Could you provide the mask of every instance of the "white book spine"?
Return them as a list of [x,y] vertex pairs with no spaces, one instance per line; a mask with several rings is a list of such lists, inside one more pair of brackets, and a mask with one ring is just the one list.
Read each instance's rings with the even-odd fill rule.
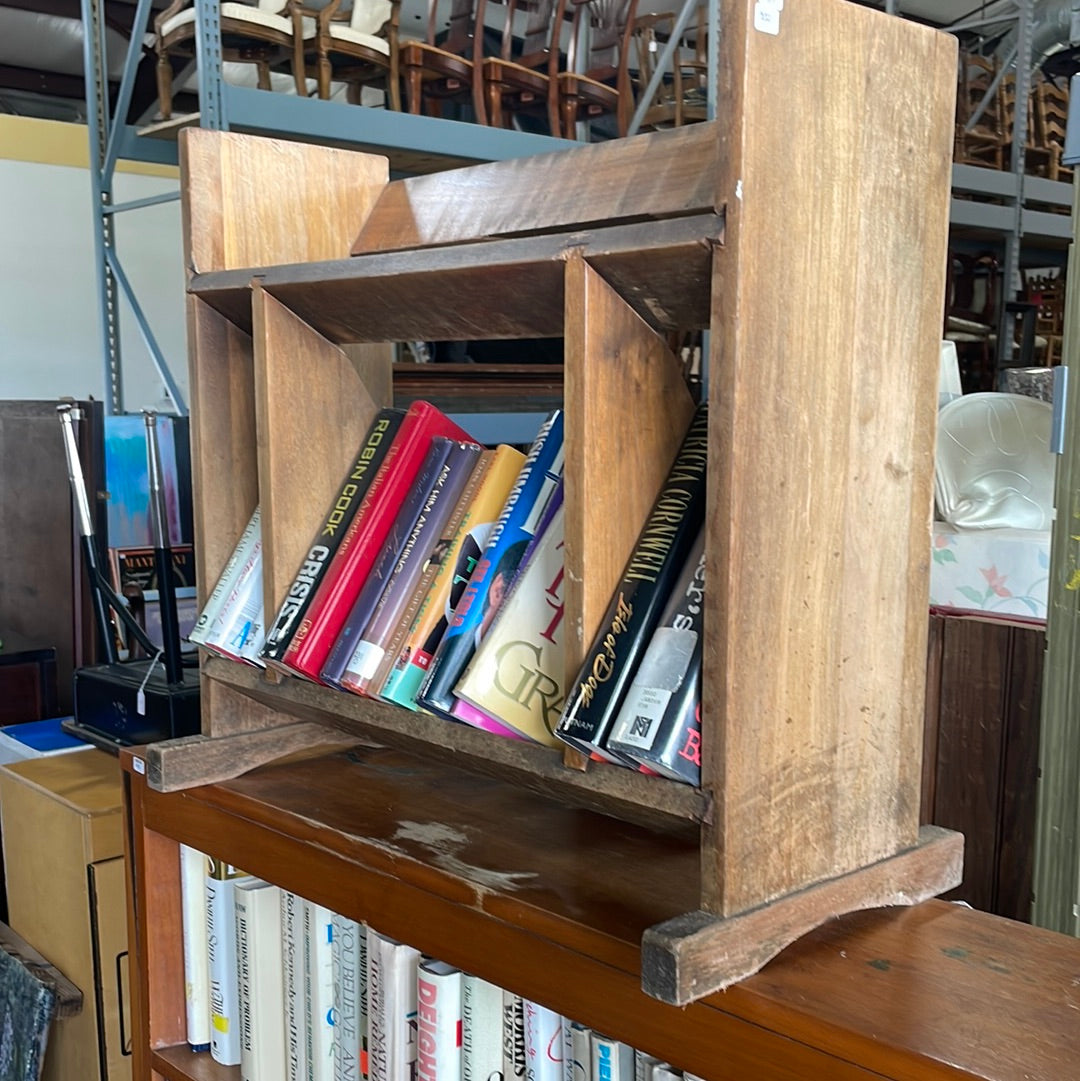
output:
[[305,933],[304,937],[306,1022],[305,1029],[308,1081],[333,1081],[333,1068],[334,1060],[332,926],[333,913],[327,907],[308,901],[305,907]]
[[206,881],[209,861],[203,853],[186,845],[180,845],[181,898],[187,1040],[192,1051],[207,1051],[210,1047],[210,998],[206,898]]
[[283,1000],[282,945],[280,930],[280,892],[277,887],[255,879],[238,881],[234,888],[236,919],[241,1047],[241,1081],[285,1081],[284,1042],[282,1032]]
[[420,952],[368,929],[369,1065],[372,1081],[413,1081],[416,1059],[416,1034],[417,1016],[416,983]]
[[334,991],[334,1081],[362,1081],[367,1075],[367,1015],[366,927],[357,921],[335,914],[333,918],[332,947]]
[[261,520],[260,509],[257,505],[229,559],[203,610],[199,615],[194,628],[189,636],[189,640],[198,644],[205,644],[205,636],[220,612],[240,570],[250,557],[257,541],[261,540]]
[[523,1005],[521,997],[504,990],[503,995],[503,1073],[504,1081],[525,1081],[525,1038]]
[[417,1065],[416,1076],[419,1081],[462,1081],[462,974],[457,968],[440,961],[423,961],[419,966],[417,980]]
[[464,974],[462,984],[462,1067],[463,1081],[503,1081],[502,1038],[502,989],[496,985],[470,974]]
[[563,1081],[565,1061],[565,1023],[562,1015],[528,999],[523,999],[525,1037],[526,1081]]
[[674,1068],[669,1063],[657,1063],[652,1067],[650,1081],[682,1081],[683,1075],[680,1071]]
[[258,542],[235,587],[229,594],[221,611],[205,636],[204,647],[221,655],[240,660],[244,649],[257,634],[262,621],[263,592],[262,587],[262,563],[261,542]]
[[634,1056],[635,1074],[634,1072],[635,1081],[651,1081],[653,1067],[659,1063],[658,1059],[639,1050],[635,1049]]
[[633,1081],[635,1074],[634,1051],[632,1047],[617,1040],[606,1037],[594,1032],[592,1036],[592,1081]]
[[305,1031],[306,1014],[304,992],[305,973],[304,954],[304,918],[305,900],[292,891],[282,890],[280,901],[280,923],[282,939],[283,973],[283,991],[284,1049],[287,1081],[306,1081],[307,1073]]
[[233,886],[235,875],[232,868],[212,858],[210,872],[205,880],[206,912],[211,1014],[210,1050],[215,1061],[227,1066],[240,1065],[240,1046],[235,914],[233,899]]
[[575,1022],[570,1025],[571,1049],[571,1068],[570,1075],[574,1081],[591,1081],[591,1073],[592,1069],[591,1060],[591,1029],[585,1025]]

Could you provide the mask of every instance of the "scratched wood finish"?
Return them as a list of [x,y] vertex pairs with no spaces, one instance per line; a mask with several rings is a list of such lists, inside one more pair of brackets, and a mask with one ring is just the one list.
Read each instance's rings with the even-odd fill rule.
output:
[[566,471],[565,476],[565,662],[568,681],[576,675],[692,418],[695,405],[682,377],[681,364],[666,344],[580,256],[571,256],[566,263],[566,307],[564,357]]
[[915,846],[837,878],[821,882],[733,917],[718,917],[703,911],[687,913],[645,932],[642,944],[642,988],[662,1001],[681,1006],[751,976],[789,944],[837,914],[866,908],[916,904],[946,891],[960,881],[963,868],[963,836],[935,826],[923,826]]
[[559,152],[444,171],[434,175],[398,180],[386,185],[352,246],[352,254],[456,244],[489,237],[573,229],[596,222],[666,217],[713,209],[717,143],[710,125],[697,125],[659,134],[650,139],[613,140]]
[[[375,401],[350,358],[256,285],[252,292],[259,489],[263,523],[263,588],[268,621],[276,614],[312,542],[313,534],[356,460],[356,454],[377,411],[386,401]],[[388,372],[382,382],[389,384]]]
[[[265,768],[231,782],[170,794],[153,793],[140,775],[130,775],[131,821],[157,844],[136,837],[135,879],[174,874],[177,841],[206,846],[212,837],[222,857],[350,915],[711,1081],[807,1081],[882,1081],[1057,1081],[1072,1076],[1080,1050],[1080,1028],[1075,1023],[1080,941],[942,902],[848,914],[811,931],[756,974],[736,986],[678,1010],[642,994],[636,937],[657,912],[680,910],[696,892],[694,846],[505,788],[480,785],[476,806],[453,768],[422,784],[424,765],[398,751],[375,750]],[[231,1071],[205,1072],[183,1047],[183,1030],[158,1027],[150,1035],[154,1068],[172,1081],[227,1081]],[[176,904],[163,889],[146,895],[138,915],[157,935],[179,938]],[[658,868],[647,890],[640,890],[640,860]],[[378,797],[357,805],[355,790],[370,783]],[[170,994],[182,1004],[180,976]]]
[[375,253],[354,259],[205,273],[194,277],[189,288],[241,327],[250,323],[248,292],[252,278],[323,335],[334,342],[560,337],[564,331],[563,266],[570,253],[581,252],[610,280],[633,284],[624,290],[629,303],[649,324],[662,329],[690,329],[708,326],[711,247],[723,238],[723,217],[709,214],[651,222],[639,222],[536,237],[496,239],[470,246],[467,254],[455,246],[408,252]]
[[703,774],[717,791],[717,815],[703,837],[703,908],[729,916],[912,846],[918,825],[934,423],[947,222],[956,42],[946,35],[837,0],[785,5],[776,36],[754,30],[752,4],[724,2],[720,92],[730,121],[722,130],[716,202],[727,207],[724,245],[716,251],[710,379],[712,464],[707,574],[716,598],[706,623]]
[[182,199],[183,248],[188,271],[195,272],[347,257],[350,245],[389,178],[389,167],[385,157],[248,135],[189,128],[179,134]]
[[[587,778],[562,768],[558,751],[541,745],[500,739],[466,726],[434,724],[428,716],[291,679],[271,684],[256,669],[212,658],[204,663],[204,692],[215,694],[217,708],[230,718],[230,738],[220,738],[215,717],[215,739],[194,737],[156,743],[147,753],[152,787],[162,791],[171,791],[236,775],[292,751],[305,738],[315,739],[311,725],[323,725],[324,738],[338,738],[342,732],[408,750],[443,762],[448,754],[462,766],[574,803],[654,826],[671,828],[700,821],[709,814],[709,797],[700,790],[659,778],[649,778],[615,766],[599,766]],[[263,712],[273,717],[274,733],[254,733]],[[286,727],[293,718],[311,722],[306,726]],[[241,722],[251,712],[256,721]]]

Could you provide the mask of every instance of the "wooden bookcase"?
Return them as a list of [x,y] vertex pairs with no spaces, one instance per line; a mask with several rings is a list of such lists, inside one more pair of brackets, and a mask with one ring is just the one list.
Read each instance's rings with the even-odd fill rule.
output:
[[[177,1043],[174,956],[145,931],[152,912],[168,913],[174,843],[183,839],[462,964],[584,1019],[624,1004],[636,1024],[624,1037],[649,1050],[689,1039],[687,1069],[714,1037],[692,1034],[697,1011],[671,1011],[750,974],[796,938],[843,911],[921,901],[960,881],[961,837],[918,825],[934,421],[948,208],[955,41],[945,35],[838,0],[786,5],[775,34],[755,26],[755,3],[724,0],[719,122],[389,184],[386,160],[332,149],[191,129],[182,135],[197,553],[205,584],[214,582],[256,502],[263,508],[265,606],[275,611],[374,411],[391,397],[389,341],[552,336],[565,339],[567,670],[576,671],[683,432],[692,406],[666,333],[710,329],[710,473],[702,782],[700,790],[516,743],[222,661],[203,663],[203,735],[155,745],[134,758],[148,773],[136,786],[132,843],[146,1047]],[[375,745],[317,766],[263,764],[349,735]],[[156,1052],[152,1067],[165,1077],[202,1077]],[[516,977],[518,955],[545,969]]]

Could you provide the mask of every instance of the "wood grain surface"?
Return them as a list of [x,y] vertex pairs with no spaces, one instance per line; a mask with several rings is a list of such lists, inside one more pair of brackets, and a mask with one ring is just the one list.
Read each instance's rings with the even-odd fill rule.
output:
[[705,646],[704,775],[718,793],[716,821],[703,838],[704,909],[730,915],[913,845],[918,825],[934,423],[946,243],[956,41],[941,33],[837,0],[783,7],[776,36],[754,29],[751,4],[724,3],[721,65],[731,122],[723,128],[716,202],[727,207],[724,245],[716,251],[710,373],[713,475],[706,578],[722,603],[710,609]]
[[554,153],[490,163],[391,182],[383,190],[351,249],[355,254],[454,244],[492,237],[569,230],[594,223],[665,217],[715,209],[713,201],[717,146],[713,125],[694,125],[642,139],[613,140]]

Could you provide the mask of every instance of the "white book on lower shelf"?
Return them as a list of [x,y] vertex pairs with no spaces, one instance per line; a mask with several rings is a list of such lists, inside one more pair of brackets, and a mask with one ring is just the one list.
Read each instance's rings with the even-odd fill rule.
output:
[[285,1069],[286,1081],[307,1081],[306,1039],[305,1032],[306,1028],[304,938],[304,913],[307,902],[295,892],[282,889],[280,896],[280,931],[282,938],[283,978],[283,1020]]
[[418,968],[417,985],[418,1026],[417,1031],[417,1075],[418,1081],[462,1081],[462,974],[458,968],[438,960],[422,960]]
[[192,1051],[201,1052],[210,1050],[210,992],[206,897],[206,880],[209,868],[209,859],[205,854],[187,845],[180,845],[181,913],[185,988],[186,1029],[188,1045]]
[[245,876],[229,863],[211,857],[205,882],[207,932],[211,1017],[210,1052],[215,1061],[226,1066],[240,1065],[239,990],[238,981],[234,887],[237,880]]
[[418,950],[381,934],[369,928],[367,936],[369,1013],[369,1067],[372,1081],[414,1081],[417,1046],[416,1040],[417,1010],[416,986],[420,954]]
[[503,1010],[503,992],[500,987],[479,977],[466,973],[462,980],[462,1069],[463,1081],[503,1081]]
[[334,1081],[364,1081],[368,1076],[367,1053],[367,979],[366,930],[365,924],[335,913],[332,928],[332,950],[335,1028],[334,1049]]
[[304,931],[305,985],[305,1003],[306,1015],[305,1030],[307,1069],[307,1081],[333,1081],[334,1055],[332,932],[333,911],[324,906],[308,900],[305,910]]
[[282,940],[280,929],[280,889],[259,879],[243,879],[234,885],[238,966],[241,1081],[285,1081],[285,1045],[282,1023],[284,1006],[283,997]]

